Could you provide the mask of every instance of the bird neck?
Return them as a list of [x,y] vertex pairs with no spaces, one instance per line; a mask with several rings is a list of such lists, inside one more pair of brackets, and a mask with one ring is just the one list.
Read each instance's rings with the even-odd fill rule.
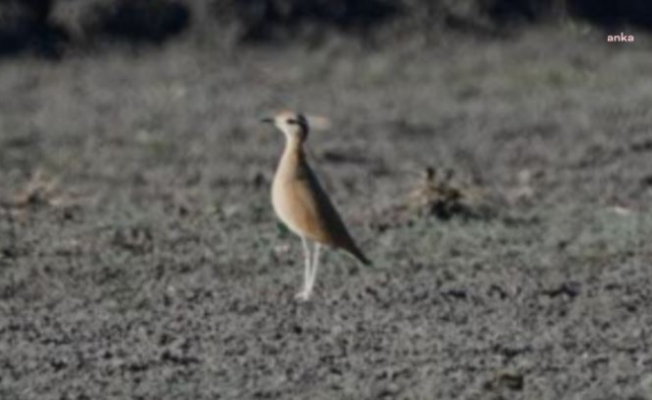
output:
[[294,159],[301,162],[305,158],[304,149],[303,145],[304,141],[296,137],[288,137],[286,141],[283,157],[286,158],[286,157]]
[[304,169],[306,165],[303,145],[303,141],[291,138],[288,138],[282,155],[277,168],[277,172],[275,177],[275,181],[283,181],[287,179],[295,179],[297,174]]

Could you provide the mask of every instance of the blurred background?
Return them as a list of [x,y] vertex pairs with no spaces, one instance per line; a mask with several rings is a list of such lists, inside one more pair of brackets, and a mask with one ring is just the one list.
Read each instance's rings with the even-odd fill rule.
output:
[[[0,0],[0,399],[432,399],[652,399],[652,246],[652,103],[651,54],[652,0]],[[282,134],[258,121],[286,107],[320,117],[308,143],[310,160],[360,246],[376,266],[364,270],[334,251],[324,255],[313,303],[294,303],[303,271],[299,240],[279,225],[270,205],[270,186],[283,143]],[[622,34],[635,41],[615,44],[607,38]]]
[[652,25],[652,6],[646,0],[493,0],[431,1],[343,0],[329,1],[257,0],[237,1],[215,0],[161,0],[153,1],[133,0],[3,0],[0,4],[0,53],[6,57],[28,51],[46,57],[59,57],[77,51],[100,48],[109,44],[160,45],[168,41],[184,39],[193,42],[231,47],[258,44],[277,44],[302,43],[309,46],[318,46],[334,34],[345,35],[347,39],[368,40],[372,43],[398,43],[407,38],[434,41],[444,33],[464,33],[481,37],[493,37],[509,35],[538,24],[568,24],[579,21],[607,29],[617,30],[625,26],[647,28]]

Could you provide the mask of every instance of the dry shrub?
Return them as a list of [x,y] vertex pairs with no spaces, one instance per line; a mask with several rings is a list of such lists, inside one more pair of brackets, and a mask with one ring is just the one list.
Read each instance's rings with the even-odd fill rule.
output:
[[435,218],[441,221],[448,221],[453,219],[470,220],[488,220],[499,216],[499,211],[504,202],[497,197],[493,196],[486,190],[474,184],[466,183],[456,178],[453,170],[438,170],[432,167],[426,167],[420,180],[408,194],[399,202],[382,208],[379,212],[375,212],[372,218],[372,228],[382,231],[394,226],[409,225],[413,223],[415,219],[430,218]]
[[493,207],[485,193],[481,188],[463,184],[455,179],[454,170],[439,171],[431,167],[426,167],[422,180],[407,197],[406,203],[407,209],[413,213],[424,215],[431,215],[443,220],[447,220],[457,217],[465,219],[486,219],[492,217],[494,213]]

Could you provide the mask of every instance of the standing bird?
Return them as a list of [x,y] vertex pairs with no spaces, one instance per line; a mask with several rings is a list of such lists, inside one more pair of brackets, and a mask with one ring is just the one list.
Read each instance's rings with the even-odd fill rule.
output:
[[[285,136],[286,140],[285,148],[276,171],[272,186],[272,203],[277,216],[290,230],[300,236],[302,240],[305,258],[304,286],[295,298],[305,301],[309,299],[313,289],[318,268],[320,251],[322,245],[343,249],[365,265],[372,264],[359,249],[347,230],[341,218],[306,161],[304,146],[308,136],[309,128],[307,120],[303,115],[288,111],[284,111],[271,118],[264,118],[263,122],[273,123]],[[314,242],[314,249],[311,254],[309,241]]]

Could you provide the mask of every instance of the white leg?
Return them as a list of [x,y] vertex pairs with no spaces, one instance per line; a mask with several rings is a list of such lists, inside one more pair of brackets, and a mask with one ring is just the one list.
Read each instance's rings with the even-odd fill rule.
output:
[[304,253],[305,261],[304,278],[303,289],[296,295],[296,299],[304,301],[308,299],[310,295],[309,284],[312,276],[311,257],[310,247],[306,238],[302,236],[302,242]]
[[317,271],[319,263],[320,252],[321,246],[319,243],[315,243],[314,248],[312,264],[310,273],[310,277],[307,288],[308,294],[309,296],[313,289],[316,279]]

